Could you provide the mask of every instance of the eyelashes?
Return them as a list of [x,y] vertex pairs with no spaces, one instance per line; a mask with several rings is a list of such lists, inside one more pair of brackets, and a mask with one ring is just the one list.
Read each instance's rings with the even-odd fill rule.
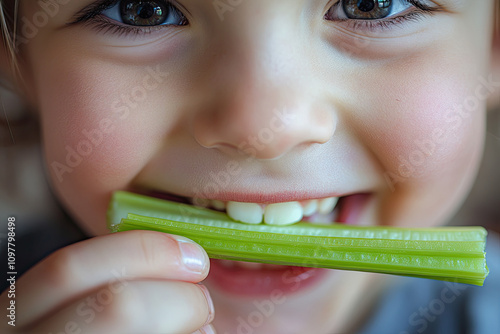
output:
[[[346,6],[355,4],[348,2],[352,0],[340,0],[331,6],[325,16],[325,20],[334,22],[340,24],[346,28],[355,32],[368,31],[375,32],[388,30],[412,21],[420,21],[427,15],[432,15],[437,12],[442,11],[442,7],[438,5],[431,6],[426,4],[420,0],[394,0],[391,4],[389,10],[386,9],[386,17],[366,19],[357,19],[347,17],[353,13],[346,13]],[[356,1],[355,3],[358,8],[354,8],[353,12],[360,14],[370,15],[368,13],[364,13],[359,10],[360,2]],[[374,9],[378,9],[374,4]]]
[[[131,35],[136,36],[147,35],[165,29],[169,29],[176,28],[188,25],[188,22],[182,13],[175,5],[173,1],[163,0],[148,0],[142,1],[149,4],[154,3],[164,5],[163,9],[170,15],[170,10],[179,14],[182,19],[178,25],[174,24],[142,25],[133,25],[120,22],[114,18],[111,18],[103,14],[120,5],[123,0],[102,0],[88,6],[76,14],[68,25],[74,25],[81,24],[92,29],[97,32],[120,37]],[[133,4],[139,3],[140,1],[133,1],[127,0]],[[120,15],[120,8],[115,8],[118,15]]]
[[368,31],[375,32],[395,28],[409,22],[414,22],[422,20],[424,17],[423,13],[409,13],[404,15],[398,16],[387,20],[367,21],[369,20],[364,21],[342,20],[348,29],[355,31]]
[[[77,13],[67,25],[74,25],[81,24],[99,33],[120,37],[131,36],[137,37],[144,36],[167,29],[177,29],[190,25],[186,18],[183,25],[177,25],[173,24],[163,25],[137,26],[126,24],[110,18],[103,14],[105,12],[127,0],[100,0],[88,6]],[[327,21],[331,21],[335,24],[339,24],[355,32],[369,31],[373,32],[380,31],[386,31],[413,21],[419,21],[427,15],[431,15],[444,9],[433,1],[431,5],[427,4],[431,0],[393,0],[400,4],[405,3],[409,9],[386,18],[374,19],[354,19],[332,15],[332,10],[338,10],[342,8],[346,0],[339,0],[333,4],[323,18]],[[173,1],[165,0],[150,0],[150,2],[163,2],[167,5],[183,15]]]
[[105,10],[110,8],[114,5],[120,1],[118,0],[103,0],[92,4],[83,9],[76,14],[75,15],[72,20],[69,24],[71,25],[89,21],[101,14]]
[[87,21],[82,21],[83,25],[95,31],[95,32],[120,37],[125,37],[131,35],[137,37],[148,35],[166,28],[163,26],[151,26],[139,27],[124,25],[115,22],[105,17],[97,16],[91,20]]

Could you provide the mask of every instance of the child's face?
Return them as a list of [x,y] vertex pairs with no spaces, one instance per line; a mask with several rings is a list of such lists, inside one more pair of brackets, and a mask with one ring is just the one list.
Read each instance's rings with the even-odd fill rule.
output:
[[[179,0],[176,9],[166,10],[168,27],[131,29],[111,26],[103,16],[66,26],[78,12],[95,1],[83,0],[60,5],[58,14],[40,27],[26,45],[27,79],[41,116],[46,162],[56,192],[83,226],[93,234],[107,234],[105,215],[111,192],[120,189],[143,188],[184,196],[257,203],[290,201],[359,194],[370,195],[343,208],[350,223],[372,225],[429,226],[444,223],[463,199],[473,179],[482,153],[486,98],[499,84],[488,79],[493,1],[464,0],[422,1],[422,5],[443,10],[428,13],[402,0],[394,0],[389,9],[359,7],[356,1],[343,1],[347,13],[358,20],[348,19],[341,2],[331,1],[260,0],[220,2],[226,6],[216,7],[213,1]],[[42,10],[32,1],[22,1],[22,13],[29,19]],[[360,20],[370,15],[389,18],[378,24]],[[107,10],[104,14],[118,20],[122,18],[118,10]],[[152,21],[132,15],[139,23]]]

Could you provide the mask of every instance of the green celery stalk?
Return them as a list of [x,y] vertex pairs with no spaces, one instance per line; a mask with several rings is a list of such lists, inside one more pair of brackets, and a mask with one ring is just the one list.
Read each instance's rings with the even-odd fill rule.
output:
[[142,229],[158,231],[185,236],[200,244],[211,258],[312,267],[364,271],[436,279],[478,285],[482,285],[488,273],[485,257],[486,230],[481,227],[462,227],[412,228],[347,226],[342,224],[318,225],[303,222],[288,226],[258,225],[245,224],[233,221],[224,213],[130,193],[117,191],[113,196],[108,213],[108,225],[113,232]]

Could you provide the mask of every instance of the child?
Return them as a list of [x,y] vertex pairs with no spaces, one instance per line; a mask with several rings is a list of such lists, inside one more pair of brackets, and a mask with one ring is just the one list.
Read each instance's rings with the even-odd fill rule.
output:
[[[464,199],[474,179],[482,153],[485,131],[486,103],[500,93],[499,69],[492,65],[499,49],[498,35],[493,35],[495,0],[388,0],[339,1],[257,0],[252,1],[78,0],[26,1],[3,0],[5,42],[0,52],[2,74],[36,110],[41,124],[44,156],[53,190],[76,221],[91,238],[56,251],[16,280],[16,327],[2,323],[2,332],[85,333],[207,333],[321,334],[362,332],[367,333],[456,333],[464,323],[478,333],[491,333],[498,320],[498,295],[493,266],[499,253],[495,239],[489,240],[491,273],[482,289],[417,279],[408,287],[398,287],[397,280],[383,275],[331,270],[307,270],[296,267],[266,267],[235,262],[211,261],[200,247],[185,238],[153,232],[135,231],[109,235],[105,219],[111,193],[117,190],[141,191],[227,210],[232,217],[245,222],[292,223],[305,216],[317,221],[337,221],[353,225],[434,226],[446,223]],[[1,297],[2,306],[10,303],[5,291]]]

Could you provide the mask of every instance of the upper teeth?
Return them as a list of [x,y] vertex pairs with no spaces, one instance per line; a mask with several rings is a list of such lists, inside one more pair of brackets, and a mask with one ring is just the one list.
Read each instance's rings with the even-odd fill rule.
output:
[[211,202],[210,202],[212,207],[218,210],[224,210],[226,209],[226,205],[223,201],[217,200],[211,200]]
[[334,208],[337,203],[338,199],[338,197],[329,197],[331,198],[326,198],[320,201],[318,205],[319,208],[318,209],[319,213],[323,214],[327,214],[331,212]]
[[318,210],[318,200],[310,200],[303,208],[303,212],[304,216],[309,216],[317,212]]
[[268,224],[275,225],[287,225],[295,223],[300,221],[303,217],[303,209],[299,202],[285,202],[283,203],[278,203],[267,205],[264,212],[264,222]]
[[254,203],[247,203],[235,202],[229,201],[226,207],[227,213],[232,219],[246,223],[253,224],[258,224],[262,222],[263,215],[263,211],[262,207],[258,204]]
[[218,200],[211,200],[207,206],[209,205],[216,209],[221,210],[226,209],[228,215],[234,220],[250,224],[260,224],[263,220],[266,224],[277,225],[287,225],[299,222],[305,216],[310,216],[316,213],[327,215],[333,211],[338,200],[338,197],[331,197],[317,200],[316,199],[307,201],[301,203],[296,201],[270,204],[267,205],[263,204],[243,202],[238,202],[230,201],[226,203]]

